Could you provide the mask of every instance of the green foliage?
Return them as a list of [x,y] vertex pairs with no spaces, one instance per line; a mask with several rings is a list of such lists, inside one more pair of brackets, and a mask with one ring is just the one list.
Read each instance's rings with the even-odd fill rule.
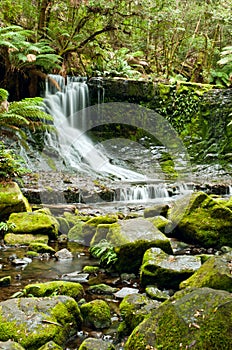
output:
[[9,92],[4,89],[0,88],[0,103],[7,100],[8,99],[8,95],[10,95],[7,93]]
[[28,169],[24,168],[23,165],[23,161],[21,158],[14,154],[12,150],[10,150],[6,149],[4,144],[0,141],[0,162],[1,166],[0,171],[0,179],[3,180],[9,180],[14,177],[20,177],[27,172],[28,172]]
[[35,98],[27,98],[20,101],[15,101],[10,103],[7,111],[0,111],[0,127],[1,125],[0,135],[15,136],[22,139],[26,139],[26,130],[30,130],[31,132],[46,131],[46,130],[53,131],[55,130],[52,124],[53,118],[43,111],[43,99],[39,97]]
[[0,234],[4,234],[11,231],[15,226],[15,224],[14,223],[0,222]]
[[100,262],[102,266],[108,268],[115,264],[118,259],[117,255],[114,250],[114,248],[107,240],[103,239],[97,244],[91,247],[90,248],[89,250],[91,255],[96,258],[100,259]]

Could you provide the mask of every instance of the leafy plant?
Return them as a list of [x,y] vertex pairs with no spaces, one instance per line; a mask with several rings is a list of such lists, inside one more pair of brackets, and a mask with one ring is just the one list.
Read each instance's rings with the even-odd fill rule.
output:
[[15,225],[14,223],[0,222],[0,234],[4,234],[11,231],[14,227],[15,229]]
[[0,180],[9,180],[16,176],[20,177],[24,174],[28,172],[29,170],[23,167],[24,162],[21,157],[20,157],[16,155],[10,150],[6,149],[4,143],[0,141],[0,162],[1,166],[0,171]]
[[31,132],[42,131],[54,131],[55,129],[52,124],[53,120],[53,117],[44,112],[43,107],[44,106],[43,99],[39,97],[34,98],[27,98],[20,101],[15,101],[10,103],[7,110],[0,111],[0,135],[16,136],[20,139],[26,139],[26,130],[30,130]]
[[9,95],[7,90],[0,88],[0,103],[2,103],[2,102],[7,100],[8,99],[8,95]]
[[96,258],[100,259],[100,264],[104,267],[108,268],[114,265],[118,259],[117,255],[114,250],[114,248],[108,241],[103,239],[100,242],[89,249],[91,255]]

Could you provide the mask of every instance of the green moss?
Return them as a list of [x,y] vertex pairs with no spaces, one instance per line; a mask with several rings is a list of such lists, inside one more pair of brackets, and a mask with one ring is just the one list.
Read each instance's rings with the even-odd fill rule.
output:
[[30,249],[33,251],[40,253],[49,253],[53,255],[56,251],[51,247],[46,244],[40,243],[34,242],[36,243],[32,242],[34,243],[30,243],[29,248]]
[[14,229],[12,231],[17,234],[29,233],[34,234],[47,234],[51,240],[57,238],[59,225],[57,221],[53,216],[45,214],[46,213],[36,212],[30,212],[32,213],[26,212],[28,213],[15,213],[11,214],[8,223],[14,223],[15,225]]
[[194,349],[200,350],[217,349],[224,349],[229,350],[232,344],[231,335],[231,307],[232,303],[230,294],[222,291],[215,291],[205,288],[187,292],[187,293],[178,299],[173,298],[172,300],[165,302],[157,309],[145,320],[138,326],[133,331],[125,345],[125,350],[132,350],[136,349],[141,350],[148,348],[148,345],[158,349],[167,349],[179,350],[181,344],[183,348],[187,348],[194,343]]
[[83,297],[84,293],[84,290],[81,284],[73,282],[63,281],[49,281],[51,282],[39,283],[31,284],[27,285],[24,289],[25,295],[32,295],[36,297],[41,297],[59,295],[64,295],[69,296],[77,300],[79,300]]
[[180,288],[194,287],[197,288],[206,287],[223,290],[227,291],[232,292],[232,280],[230,264],[231,264],[231,253],[220,256],[213,256],[207,259],[205,263],[191,276],[186,280],[180,283]]
[[94,274],[98,272],[100,268],[98,267],[100,266],[84,266],[83,271],[85,273]]
[[76,222],[74,226],[69,230],[68,235],[68,240],[73,241],[82,241],[83,239],[83,235],[82,230],[83,226],[83,222],[79,222],[81,221],[77,222]]
[[11,213],[23,212],[26,211],[31,212],[31,208],[28,202],[28,201],[23,195],[17,183],[13,182],[0,182],[0,222],[2,218],[3,219],[8,218]]
[[37,235],[29,234],[19,234],[7,233],[4,237],[4,241],[6,244],[13,245],[29,245],[33,242],[37,243],[46,244],[48,243],[48,237],[47,235],[35,234]]
[[112,224],[98,224],[96,231],[96,232],[91,240],[90,245],[91,246],[93,246],[98,243],[103,239],[106,239],[106,237]]
[[84,321],[87,326],[89,326],[93,327],[97,329],[107,328],[111,325],[110,309],[108,305],[105,301],[96,299],[96,300],[91,301],[80,306],[82,316]]
[[64,349],[53,341],[50,341],[48,342],[39,348],[38,350],[60,350]]
[[98,226],[100,224],[111,224],[117,222],[117,215],[109,215],[105,216],[97,216],[87,221],[87,224],[95,226]]

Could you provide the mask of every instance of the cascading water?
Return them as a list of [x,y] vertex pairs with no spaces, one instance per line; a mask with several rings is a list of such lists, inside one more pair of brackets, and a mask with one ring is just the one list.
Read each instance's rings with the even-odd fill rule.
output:
[[[44,154],[49,153],[55,153],[56,162],[59,157],[59,166],[63,165],[66,171],[74,170],[83,174],[88,174],[94,178],[99,177],[112,177],[116,180],[126,181],[128,186],[122,185],[115,199],[118,201],[147,201],[151,199],[162,198],[168,198],[169,194],[165,184],[156,182],[157,179],[152,182],[147,183],[148,178],[144,175],[111,163],[104,147],[100,144],[95,145],[85,133],[87,129],[85,122],[89,112],[89,97],[88,86],[84,78],[68,78],[66,82],[63,77],[55,75],[51,75],[47,81],[44,102],[46,106],[46,112],[54,117],[54,124],[57,130],[57,135],[47,134],[46,143]],[[99,113],[101,108],[100,105],[96,108]],[[64,169],[57,168],[59,171]]]
[[66,167],[66,170],[70,169],[80,171],[97,176],[113,175],[116,179],[145,180],[146,176],[124,168],[111,164],[102,145],[94,145],[90,139],[85,134],[82,130],[85,130],[85,115],[88,111],[89,97],[88,86],[84,80],[79,78],[67,79],[67,86],[63,77],[55,75],[51,75],[49,80],[55,81],[57,87],[48,80],[46,86],[46,92],[44,102],[46,106],[46,112],[54,117],[54,124],[58,133],[58,137],[50,134],[47,135],[47,139],[46,148],[55,150],[57,155],[61,158]]

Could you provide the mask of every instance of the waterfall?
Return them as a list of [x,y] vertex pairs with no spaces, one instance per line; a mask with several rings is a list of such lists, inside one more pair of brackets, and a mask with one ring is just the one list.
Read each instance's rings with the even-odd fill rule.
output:
[[[48,134],[46,140],[46,145],[44,150],[44,154],[48,153],[48,149],[54,151],[56,155],[65,166],[67,170],[75,170],[96,176],[112,176],[116,179],[145,180],[146,176],[110,163],[109,159],[104,148],[101,144],[94,145],[90,138],[86,136],[85,131],[87,129],[85,125],[86,115],[88,113],[89,97],[88,86],[83,78],[68,78],[66,85],[63,77],[55,75],[50,75],[46,85],[46,91],[44,100],[46,112],[54,117],[54,124],[57,130],[57,135]],[[52,82],[56,81],[56,87]]]
[[167,198],[169,197],[168,191],[165,185],[163,184],[144,184],[142,185],[138,185],[127,187],[123,187],[118,190],[118,194],[116,196],[116,200],[123,201],[133,202],[144,201],[148,201],[152,199],[156,199]]

